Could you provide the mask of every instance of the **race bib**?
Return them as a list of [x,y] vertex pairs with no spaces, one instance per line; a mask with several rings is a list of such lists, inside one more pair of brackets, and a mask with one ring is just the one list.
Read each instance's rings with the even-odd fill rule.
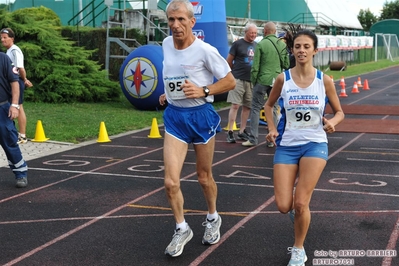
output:
[[313,129],[317,128],[320,124],[321,123],[321,119],[319,109],[318,107],[302,107],[298,106],[298,107],[289,108],[289,110],[287,107],[286,114],[287,120],[286,127],[289,129]]
[[177,77],[172,77],[166,78],[166,82],[165,84],[166,86],[165,90],[168,95],[170,99],[175,100],[186,99],[186,97],[181,87],[184,83],[187,78],[186,76],[181,76]]

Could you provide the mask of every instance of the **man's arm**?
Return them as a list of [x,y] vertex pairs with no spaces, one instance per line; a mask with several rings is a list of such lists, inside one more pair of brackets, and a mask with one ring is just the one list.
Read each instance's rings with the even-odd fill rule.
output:
[[229,53],[226,59],[226,60],[229,65],[232,70],[233,68],[233,62],[235,57],[231,54]]
[[[12,97],[11,102],[12,105],[18,105],[19,101],[19,98],[20,90],[18,81],[12,81],[14,82],[10,82],[11,88]],[[12,120],[18,117],[19,113],[19,109],[18,109],[15,107],[11,106],[9,110],[9,115],[8,115],[10,118]]]
[[26,74],[26,72],[24,68],[20,68],[18,69],[20,78],[24,81],[25,86],[28,87],[28,88],[33,86],[31,82],[27,79]]

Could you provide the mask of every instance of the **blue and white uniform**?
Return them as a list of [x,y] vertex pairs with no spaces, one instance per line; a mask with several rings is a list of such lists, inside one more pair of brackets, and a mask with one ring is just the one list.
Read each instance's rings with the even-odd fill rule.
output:
[[168,105],[164,113],[165,132],[186,143],[203,144],[208,142],[210,138],[220,131],[220,117],[213,108],[211,104],[214,100],[214,96],[211,95],[205,98],[187,99],[180,86],[187,80],[200,87],[213,84],[214,78],[219,79],[224,78],[231,70],[226,60],[218,53],[217,49],[206,43],[196,38],[194,42],[188,47],[181,50],[175,49],[172,36],[168,36],[162,43],[164,58],[163,69],[164,88]]
[[326,95],[323,79],[323,73],[317,69],[314,80],[310,86],[306,88],[301,88],[297,86],[291,76],[291,70],[284,71],[284,82],[279,100],[279,104],[281,109],[281,117],[277,129],[279,134],[276,140],[277,146],[289,146],[302,145],[311,142],[319,143],[328,142],[326,134],[323,128],[323,118],[325,107],[328,101]]
[[0,52],[0,65],[2,66],[2,70],[0,73],[0,144],[4,151],[7,157],[9,166],[17,179],[22,178],[27,176],[28,167],[23,157],[19,146],[17,142],[18,140],[18,133],[15,127],[14,121],[8,117],[10,107],[11,97],[12,97],[10,83],[18,80],[17,70],[14,66],[10,58],[4,53]]

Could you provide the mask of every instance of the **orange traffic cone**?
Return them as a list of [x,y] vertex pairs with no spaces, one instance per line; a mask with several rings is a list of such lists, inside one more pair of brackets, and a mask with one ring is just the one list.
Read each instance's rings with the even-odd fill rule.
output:
[[[240,129],[238,127],[237,129],[236,122],[234,122],[233,127],[233,129],[231,130],[236,131]],[[225,128],[222,128],[227,131],[229,130],[229,123]]]
[[363,86],[361,80],[361,79],[359,76],[358,79],[357,84],[358,88],[362,88]]
[[354,82],[354,85],[352,90],[351,93],[359,93],[357,82]]
[[41,120],[38,120],[37,123],[35,135],[35,138],[30,141],[35,142],[44,142],[50,139],[48,138],[46,138],[44,130],[42,124]]
[[160,134],[156,118],[153,118],[152,120],[152,124],[150,132],[150,135],[148,135],[148,138],[162,138],[162,136]]
[[345,84],[341,86],[341,91],[339,95],[339,97],[348,97],[348,95],[346,93]]
[[367,78],[366,80],[365,78],[363,90],[370,90],[368,82]]
[[108,134],[106,129],[105,124],[104,122],[100,122],[99,134],[98,137],[97,142],[100,143],[111,142],[111,141],[108,136]]
[[341,87],[344,86],[346,86],[345,81],[343,76],[342,76],[339,84]]

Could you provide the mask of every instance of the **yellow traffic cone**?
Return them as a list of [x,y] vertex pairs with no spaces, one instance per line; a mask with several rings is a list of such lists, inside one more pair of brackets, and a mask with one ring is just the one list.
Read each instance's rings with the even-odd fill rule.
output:
[[[233,127],[233,129],[231,130],[236,131],[240,129],[238,127],[237,129],[236,122],[234,122]],[[229,122],[228,125],[224,128],[223,129],[227,131],[229,130]]]
[[111,141],[108,136],[107,129],[106,131],[105,123],[103,122],[100,123],[99,135],[97,141],[98,143],[111,142]]
[[148,135],[148,138],[162,138],[162,136],[160,134],[156,118],[153,118],[152,120],[152,124],[150,132],[150,135]]
[[44,142],[50,139],[48,138],[46,138],[42,124],[41,120],[38,120],[37,123],[35,135],[35,138],[30,141],[35,142]]

